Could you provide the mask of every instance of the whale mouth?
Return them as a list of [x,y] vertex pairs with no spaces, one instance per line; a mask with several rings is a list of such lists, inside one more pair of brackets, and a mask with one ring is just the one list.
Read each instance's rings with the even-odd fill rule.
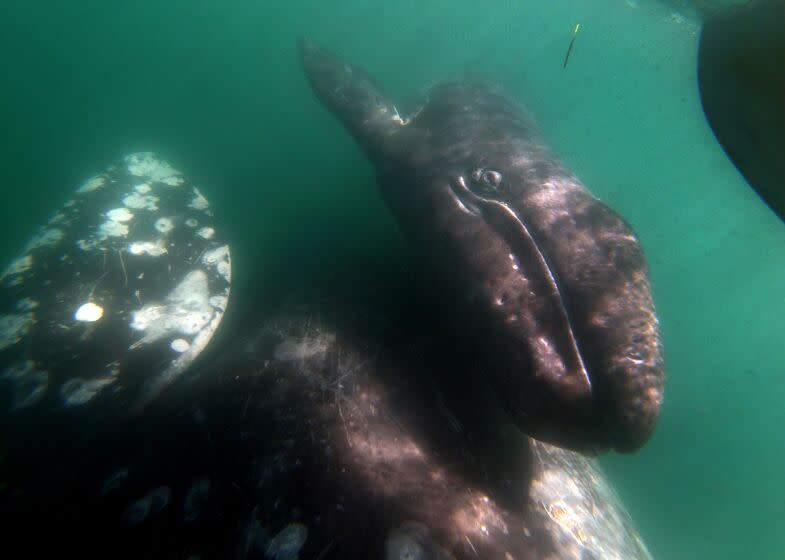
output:
[[[522,266],[527,270],[530,283],[530,291],[543,301],[548,301],[549,305],[542,307],[536,321],[547,334],[547,340],[552,341],[555,354],[559,356],[560,373],[553,376],[566,379],[562,391],[572,391],[575,399],[590,395],[592,390],[592,380],[583,359],[578,340],[570,315],[568,302],[558,278],[558,274],[548,261],[547,255],[519,212],[511,205],[499,197],[483,195],[474,192],[467,186],[465,178],[461,176],[450,182],[450,187],[458,200],[471,214],[490,223],[511,249],[510,258],[515,264],[516,269]],[[540,369],[553,371],[557,366],[547,363],[539,363]],[[547,357],[540,362],[548,362]]]
[[[643,269],[637,242],[618,217],[593,197],[585,198],[583,210],[575,208],[577,214],[593,213],[610,216],[613,224],[600,234],[625,237],[624,243],[634,240],[631,247],[590,242],[592,229],[577,232],[585,241],[574,244],[575,232],[546,229],[533,218],[531,208],[511,201],[507,192],[497,189],[502,174],[494,172],[492,189],[479,171],[448,180],[448,192],[458,209],[487,230],[486,239],[495,238],[503,249],[494,249],[498,254],[507,252],[515,272],[500,282],[505,267],[495,264],[484,277],[483,284],[496,282],[499,287],[487,291],[474,312],[488,318],[487,329],[504,342],[491,345],[502,382],[496,387],[507,410],[523,430],[538,438],[592,454],[611,447],[626,453],[638,449],[649,437],[661,403],[662,367],[659,337],[648,291],[632,284],[631,278],[640,278]],[[612,274],[604,280],[577,287],[569,269],[576,253],[581,253],[587,266],[580,275]],[[607,251],[633,251],[632,267],[620,261],[618,271],[607,259]],[[516,368],[523,374],[519,382],[510,383],[506,372]],[[521,348],[518,353],[504,346]],[[601,315],[606,324],[599,325]]]

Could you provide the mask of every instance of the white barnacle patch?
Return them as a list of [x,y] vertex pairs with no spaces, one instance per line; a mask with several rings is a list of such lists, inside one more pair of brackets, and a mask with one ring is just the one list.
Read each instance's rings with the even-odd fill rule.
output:
[[192,336],[189,348],[179,342],[170,347],[177,352],[176,345],[184,349],[170,366],[148,385],[140,403],[142,405],[157,397],[164,388],[181,374],[206,347],[220,324],[229,292],[228,286],[224,296],[214,296],[208,299],[208,289],[207,274],[200,269],[188,274],[186,278],[167,298],[167,305],[147,306],[135,314],[131,327],[140,330],[146,330],[148,334],[130,348],[132,349],[174,332],[187,336]]
[[128,171],[133,175],[153,181],[161,182],[171,186],[177,186],[183,183],[183,179],[180,176],[180,172],[173,168],[168,162],[157,159],[152,152],[141,152],[126,156],[125,161]]
[[[0,276],[0,280],[10,276],[17,276],[27,271],[32,267],[33,261],[32,257],[26,254],[12,261],[11,263]],[[13,286],[21,283],[21,278],[12,278],[8,286]]]
[[19,342],[29,331],[35,322],[34,316],[30,311],[25,313],[4,315],[0,316],[0,351]]
[[161,182],[170,186],[177,186],[181,185],[184,181],[182,177],[176,176],[172,176],[166,177],[160,180]]
[[13,396],[11,406],[11,410],[17,410],[32,405],[42,397],[48,387],[49,377],[47,372],[35,369],[35,365],[31,360],[26,360],[9,368],[3,372],[2,377],[12,383],[13,387]]
[[61,395],[64,406],[69,407],[84,405],[90,401],[105,387],[115,382],[117,378],[113,376],[108,376],[95,379],[90,379],[74,378],[67,381],[61,386]]
[[61,212],[56,212],[50,219],[48,223],[51,224],[55,224],[59,223],[66,222],[66,215]]
[[219,274],[229,283],[231,280],[231,267],[229,247],[227,244],[206,252],[201,259],[203,263],[208,266],[214,266]]
[[126,509],[122,517],[123,522],[129,526],[137,525],[142,522],[150,516],[159,512],[167,506],[171,498],[171,489],[167,486],[161,486],[150,491],[143,497],[130,504]]
[[[152,195],[135,192],[130,194],[123,198],[123,203],[126,207],[140,210],[145,209],[152,211],[158,210],[158,197]],[[139,185],[143,187],[148,185]]]
[[107,220],[98,228],[98,239],[92,242],[96,245],[110,237],[126,237],[129,231],[128,226],[125,222],[129,221],[133,218],[133,214],[126,208],[116,208],[105,213]]
[[38,307],[38,302],[29,297],[25,297],[16,302],[16,309],[20,311],[30,311]]
[[149,184],[145,183],[141,183],[141,184],[135,186],[134,189],[138,194],[144,195],[150,193],[152,189],[151,188]]
[[198,225],[198,221],[196,219],[190,218],[185,221],[185,225],[189,227],[194,228]]
[[167,253],[167,249],[162,239],[159,239],[154,242],[136,242],[129,244],[128,249],[129,253],[136,255],[146,254],[150,256],[156,257]]
[[163,234],[167,234],[169,232],[174,229],[174,224],[171,219],[166,217],[162,217],[157,220],[154,225],[155,229],[159,232]]
[[385,540],[385,560],[422,560],[426,559],[426,553],[422,546],[416,539],[397,528],[393,528],[390,532]]
[[190,348],[190,343],[184,339],[180,338],[173,340],[170,344],[171,349],[176,352],[181,353],[186,351]]
[[166,298],[165,304],[150,304],[133,313],[131,325],[132,329],[145,332],[144,336],[131,347],[135,348],[150,343],[170,334],[178,333],[182,335],[191,336],[195,335],[211,321],[215,312],[208,302],[209,297],[207,275],[203,270],[196,270],[188,273],[185,277]]
[[101,495],[106,495],[119,488],[127,481],[129,474],[128,468],[123,468],[111,474],[103,483],[101,487]]
[[225,311],[227,306],[228,300],[227,296],[218,295],[210,297],[209,301],[210,305],[217,309],[221,311]]
[[134,214],[124,207],[110,210],[106,213],[107,218],[111,221],[120,222],[125,222],[129,221],[133,218]]
[[215,232],[214,228],[208,227],[203,227],[197,231],[197,234],[205,239],[210,239],[214,236]]
[[293,523],[288,525],[273,538],[268,545],[266,551],[265,557],[278,560],[295,560],[299,557],[299,553],[307,538],[308,534],[308,530],[305,525],[298,523]]
[[194,195],[193,199],[189,202],[188,207],[198,210],[205,210],[210,206],[207,200],[200,192],[196,187],[193,187],[193,191]]
[[111,237],[123,237],[127,236],[129,230],[127,225],[123,223],[111,220],[109,220],[101,224],[99,231],[100,236],[104,239]]
[[191,522],[198,518],[209,496],[210,488],[210,482],[209,478],[203,477],[194,480],[186,495],[183,508],[186,522]]
[[104,186],[105,182],[105,178],[101,176],[94,176],[83,183],[79,188],[77,192],[81,194],[91,192],[96,190]]
[[92,239],[79,239],[76,243],[79,248],[84,251],[88,251],[93,249],[101,243],[99,241]]
[[99,320],[103,316],[104,310],[102,307],[92,302],[87,302],[79,307],[74,314],[74,320],[82,322],[94,322]]
[[63,239],[64,235],[62,230],[55,228],[44,228],[28,242],[25,248],[25,252],[29,252],[44,246],[55,245]]
[[130,504],[126,509],[122,516],[122,522],[128,526],[133,526],[137,525],[146,519],[150,512],[150,501],[146,496]]

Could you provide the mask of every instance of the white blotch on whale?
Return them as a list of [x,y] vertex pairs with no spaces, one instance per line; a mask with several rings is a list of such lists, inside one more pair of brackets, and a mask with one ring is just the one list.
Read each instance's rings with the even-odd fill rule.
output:
[[117,378],[113,376],[109,376],[95,379],[90,379],[74,378],[67,381],[61,386],[61,396],[66,407],[80,406],[85,404],[92,400],[102,389],[115,382]]
[[64,235],[62,230],[55,228],[44,228],[28,242],[25,248],[26,253],[45,246],[55,245],[63,239]]
[[161,486],[150,491],[143,497],[129,505],[123,515],[123,522],[127,525],[133,526],[138,524],[145,520],[146,518],[163,510],[169,502],[171,497],[171,489],[167,486]]
[[74,314],[74,320],[82,322],[94,322],[98,320],[103,316],[104,310],[102,307],[92,302],[87,302],[79,307]]
[[133,348],[153,342],[171,333],[177,333],[190,336],[196,334],[209,323],[213,316],[214,311],[208,300],[209,299],[207,276],[203,270],[196,270],[188,273],[181,283],[167,296],[165,304],[150,304],[133,313],[131,328],[135,330],[144,331],[146,335],[131,347]]
[[160,182],[172,186],[176,186],[181,185],[184,181],[179,172],[171,166],[168,162],[157,159],[152,152],[141,152],[126,156],[125,161],[128,171],[135,176],[142,177],[148,180]]
[[395,528],[389,534],[385,542],[385,560],[423,560],[426,558],[425,553],[421,545],[413,538],[399,529]]
[[101,176],[94,176],[86,181],[78,188],[77,193],[86,193],[94,191],[102,187],[105,183],[105,178]]
[[163,510],[168,504],[171,498],[171,489],[167,486],[160,486],[149,493],[147,497],[150,501],[150,507],[151,513],[157,513]]
[[163,217],[158,219],[155,223],[155,229],[161,233],[166,234],[171,231],[174,227],[174,223],[171,219],[166,217]]
[[11,277],[7,283],[9,287],[21,284],[22,280],[21,275],[30,270],[33,264],[33,260],[31,256],[26,254],[17,258],[8,266],[0,277],[0,280],[4,280],[8,277]]
[[4,315],[0,316],[0,351],[17,343],[27,334],[35,322],[34,316],[30,311],[25,313]]
[[194,198],[189,202],[188,207],[198,210],[205,210],[209,207],[209,203],[196,187],[193,187]]
[[[123,203],[125,207],[136,209],[146,209],[152,211],[158,210],[158,204],[159,200],[157,196],[136,193],[132,193],[123,198]],[[148,186],[146,185],[141,185],[136,188],[142,186]]]
[[24,297],[18,301],[16,305],[16,309],[20,311],[30,311],[38,307],[38,302],[29,297]]
[[125,483],[129,475],[129,471],[126,467],[111,474],[103,483],[101,487],[101,495],[106,495],[119,488]]
[[14,390],[11,406],[11,410],[17,410],[32,405],[42,397],[48,387],[49,379],[48,372],[37,370],[34,363],[30,360],[26,360],[7,369],[2,373],[2,377],[12,383]]
[[214,236],[215,232],[214,228],[208,227],[203,227],[197,231],[197,234],[205,239],[210,239]]
[[298,523],[292,523],[279,532],[271,541],[268,546],[265,555],[269,560],[298,560],[299,553],[307,538],[308,534],[308,530],[305,525]]
[[130,346],[131,350],[171,335],[175,338],[191,337],[190,346],[179,354],[167,369],[148,383],[141,404],[157,397],[163,389],[181,374],[186,369],[208,344],[221,321],[229,292],[229,286],[225,287],[222,295],[210,296],[207,273],[202,270],[196,270],[188,273],[184,279],[166,298],[165,302],[148,304],[132,314],[131,328],[145,333],[142,338]]
[[109,210],[106,214],[107,218],[112,221],[119,222],[126,222],[132,219],[134,214],[124,207]]
[[181,353],[186,351],[190,348],[190,343],[184,339],[179,338],[174,340],[170,343],[170,347],[175,351]]
[[99,232],[101,240],[103,240],[109,237],[122,237],[127,236],[129,230],[127,225],[121,222],[115,221],[110,219],[100,225]]
[[154,242],[136,242],[129,244],[128,249],[129,252],[134,255],[139,255],[146,254],[155,257],[160,256],[167,253],[167,250],[164,244],[163,240],[159,239]]
[[208,266],[215,266],[217,271],[227,282],[231,282],[231,268],[229,247],[228,245],[224,245],[209,251],[207,251],[202,258],[203,263]]
[[146,519],[150,512],[150,501],[146,496],[138,500],[129,505],[123,514],[122,519],[124,524],[131,526],[137,525]]
[[209,301],[210,305],[217,309],[221,311],[225,311],[228,301],[228,296],[218,295],[210,297]]
[[186,496],[183,507],[186,522],[192,522],[198,518],[209,496],[210,486],[210,480],[206,477],[202,477],[194,480]]

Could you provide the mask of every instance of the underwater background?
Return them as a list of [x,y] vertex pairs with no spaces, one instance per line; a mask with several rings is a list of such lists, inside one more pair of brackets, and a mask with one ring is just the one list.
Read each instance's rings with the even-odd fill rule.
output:
[[[209,199],[234,254],[234,305],[247,314],[260,313],[291,290],[340,285],[348,278],[379,282],[378,304],[410,275],[404,241],[376,192],[372,167],[340,124],[315,101],[297,61],[296,39],[306,35],[372,72],[405,113],[436,80],[468,73],[499,82],[535,118],[546,141],[586,185],[633,224],[646,251],[664,340],[668,376],[663,414],[650,444],[634,455],[608,455],[600,460],[655,558],[782,558],[785,545],[785,226],[753,192],[721,150],[703,116],[697,89],[695,61],[700,24],[695,14],[672,3],[639,0],[431,2],[309,1],[8,1],[1,3],[0,86],[0,261],[10,262],[38,226],[86,179],[126,153],[151,149],[193,179]],[[576,23],[581,25],[566,69],[561,66]]]

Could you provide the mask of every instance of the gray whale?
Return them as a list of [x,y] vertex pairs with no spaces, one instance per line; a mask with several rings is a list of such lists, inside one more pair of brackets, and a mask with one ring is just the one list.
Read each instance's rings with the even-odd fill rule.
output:
[[[407,302],[420,297],[397,282],[376,296],[389,271],[351,266],[337,288],[318,283],[317,295],[293,293],[260,317],[253,300],[243,299],[244,319],[229,307],[221,329],[197,360],[167,376],[179,354],[171,341],[188,335],[175,328],[140,333],[130,326],[134,311],[152,304],[169,310],[170,319],[157,317],[157,325],[178,327],[172,318],[200,311],[198,289],[190,287],[185,298],[166,297],[194,269],[204,269],[211,294],[228,294],[228,261],[203,257],[226,245],[218,233],[223,225],[189,185],[147,153],[144,189],[121,162],[76,194],[56,223],[61,235],[38,235],[22,254],[29,267],[12,266],[0,286],[0,296],[13,303],[24,296],[41,303],[30,306],[29,326],[0,355],[0,393],[5,405],[0,414],[0,516],[7,547],[36,558],[77,552],[81,558],[169,558],[427,560],[590,558],[651,559],[620,502],[591,458],[533,440],[521,433],[499,407],[490,389],[472,373],[473,363],[439,327],[440,315]],[[90,277],[99,277],[109,271],[88,299],[106,310],[88,329],[49,330],[58,314],[70,318],[85,300],[81,288]],[[107,229],[105,218],[128,215],[113,211],[129,190],[146,194],[126,224],[129,236],[94,237]],[[118,370],[94,391],[64,391],[78,374],[85,389],[107,379],[88,366],[108,354]],[[26,351],[50,384],[38,391],[34,372],[9,375]],[[120,259],[115,251],[164,233],[168,236]],[[80,239],[95,241],[108,255],[82,254]],[[157,391],[140,411],[134,405],[149,395],[148,379]],[[175,229],[157,228],[161,215],[170,217]],[[71,356],[77,356],[84,366],[75,369]]]
[[468,82],[445,82],[431,88],[424,104],[410,116],[402,116],[373,79],[362,69],[303,39],[299,49],[305,73],[317,97],[347,128],[376,167],[381,194],[398,221],[443,307],[445,321],[458,326],[456,333],[480,348],[483,361],[477,368],[487,373],[504,407],[524,433],[572,449],[594,452],[610,448],[626,452],[640,448],[652,433],[662,400],[664,377],[662,346],[643,252],[632,229],[617,213],[596,198],[547,148],[517,107],[490,85]]

